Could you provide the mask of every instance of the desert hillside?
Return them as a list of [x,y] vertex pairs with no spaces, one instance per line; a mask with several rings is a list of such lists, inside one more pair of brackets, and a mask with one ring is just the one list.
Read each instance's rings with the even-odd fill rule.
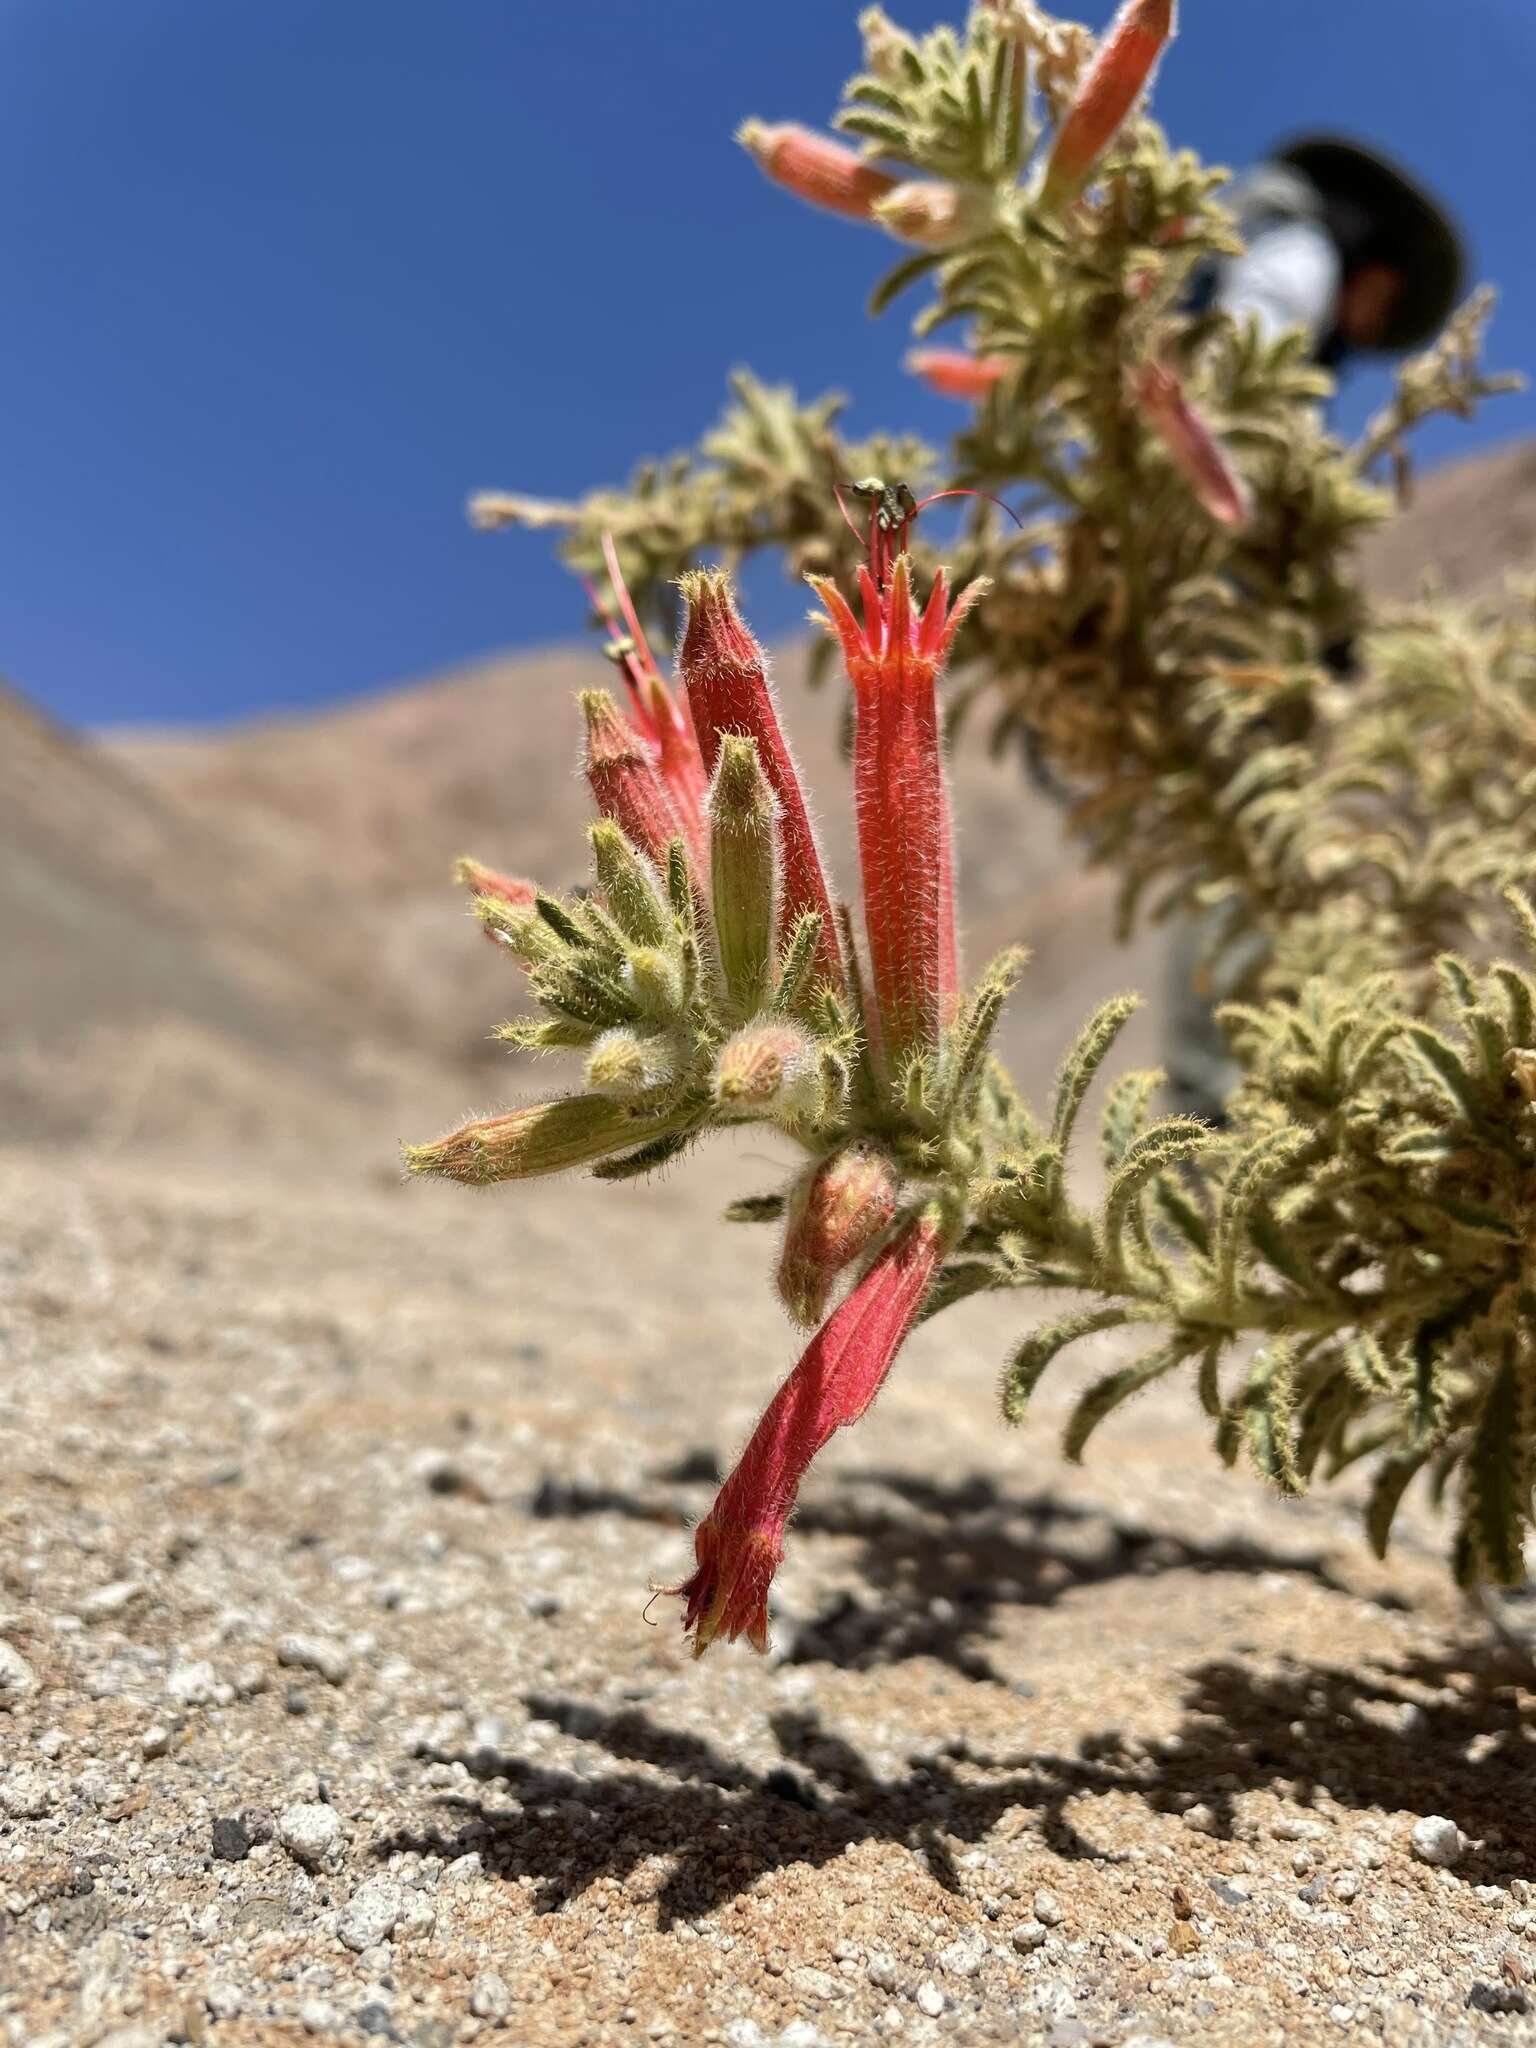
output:
[[[1435,1516],[1414,1500],[1387,1566],[1361,1542],[1354,1481],[1287,1505],[1216,1465],[1185,1389],[1169,1384],[1107,1427],[1082,1470],[1062,1464],[1058,1430],[1081,1378],[1131,1354],[1095,1339],[1013,1436],[997,1420],[995,1378],[1023,1323],[1014,1300],[975,1301],[920,1331],[870,1417],[817,1463],[776,1589],[773,1651],[687,1658],[670,1598],[713,1483],[796,1350],[766,1286],[769,1235],[718,1220],[723,1201],[773,1182],[772,1140],[743,1137],[643,1188],[573,1181],[483,1192],[399,1183],[397,1146],[530,1084],[484,1034],[518,1003],[518,975],[477,935],[447,878],[459,851],[568,885],[584,867],[572,691],[602,673],[595,651],[505,656],[320,714],[225,731],[74,735],[0,696],[0,2041],[12,2048],[440,2048],[480,2041],[535,2048],[1044,2044],[1044,2048],[1418,2048],[1536,2041],[1536,1672],[1450,1589]],[[1007,1048],[1036,1087],[1093,1001],[1127,983],[1153,991],[1134,1054],[1156,1054],[1160,939],[1109,948],[1106,889],[1063,852],[1057,812],[972,749],[955,766],[970,951],[1031,944]],[[1468,593],[1528,561],[1536,531],[1536,446],[1433,474],[1371,559],[1379,588],[1409,596],[1429,568]],[[793,649],[779,661],[787,714],[842,872],[850,873],[833,701],[799,689]]]

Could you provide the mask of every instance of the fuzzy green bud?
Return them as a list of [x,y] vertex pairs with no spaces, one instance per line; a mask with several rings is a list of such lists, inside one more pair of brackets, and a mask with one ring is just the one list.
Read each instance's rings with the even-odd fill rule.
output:
[[670,917],[662,901],[654,869],[612,820],[602,820],[590,828],[589,837],[593,849],[596,878],[607,908],[623,932],[639,946],[661,947],[670,935]]
[[677,1071],[675,1048],[661,1037],[643,1035],[622,1027],[605,1031],[592,1046],[586,1065],[586,1078],[590,1088],[619,1100],[628,1100],[674,1081]]
[[640,1116],[621,1102],[594,1093],[525,1106],[500,1116],[472,1121],[433,1144],[405,1148],[405,1161],[409,1172],[444,1177],[471,1185],[544,1176],[588,1164],[667,1135],[679,1127],[683,1119]]
[[724,736],[709,799],[713,912],[720,964],[730,1007],[739,1018],[752,1017],[766,1003],[772,969],[779,864],[778,803],[763,771],[756,742],[748,736]]
[[767,1116],[790,1124],[816,1117],[824,1098],[817,1042],[794,1025],[773,1022],[748,1025],[728,1039],[717,1056],[712,1085],[717,1104],[728,1113]]
[[675,1022],[683,1003],[683,977],[679,961],[671,954],[658,948],[638,947],[630,954],[624,973],[625,982],[645,1017],[663,1023]]

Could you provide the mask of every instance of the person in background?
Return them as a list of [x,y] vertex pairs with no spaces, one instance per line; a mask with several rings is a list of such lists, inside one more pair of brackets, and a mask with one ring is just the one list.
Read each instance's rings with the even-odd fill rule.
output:
[[[1440,332],[1462,296],[1467,265],[1461,233],[1445,209],[1388,157],[1355,141],[1329,134],[1292,140],[1240,182],[1230,196],[1245,249],[1208,267],[1196,283],[1192,311],[1215,306],[1240,323],[1254,322],[1267,340],[1300,328],[1309,337],[1313,362],[1337,374],[1357,357],[1394,355],[1427,346]],[[1176,1108],[1220,1125],[1237,1074],[1213,1011],[1227,991],[1214,986],[1204,961],[1206,928],[1199,916],[1178,921],[1171,942],[1167,1063],[1170,1095]],[[1339,648],[1326,657],[1340,673],[1349,672],[1349,650]],[[1250,962],[1228,960],[1227,969],[1239,979]]]

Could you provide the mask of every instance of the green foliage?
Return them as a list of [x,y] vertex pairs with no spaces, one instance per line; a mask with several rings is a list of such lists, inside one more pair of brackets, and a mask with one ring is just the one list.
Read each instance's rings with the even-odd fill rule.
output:
[[[1112,145],[1088,201],[1057,218],[1037,205],[1039,147],[1070,101],[1092,40],[1027,0],[980,0],[965,27],[912,36],[866,11],[864,68],[847,90],[836,125],[903,176],[954,187],[954,233],[901,259],[876,293],[876,312],[913,293],[918,335],[953,326],[999,374],[939,456],[902,435],[843,441],[838,397],[806,403],[737,372],[729,411],[700,447],[566,507],[495,495],[476,501],[480,523],[556,526],[574,567],[595,571],[608,532],[645,614],[670,618],[669,581],[700,560],[779,550],[791,575],[845,572],[857,557],[832,485],[868,475],[1000,494],[1020,524],[975,498],[946,557],[955,578],[993,581],[957,643],[952,723],[985,718],[994,748],[1023,742],[1064,789],[1084,855],[1120,876],[1120,924],[1200,910],[1241,1076],[1223,1131],[1156,1114],[1157,1074],[1127,1074],[1106,1091],[1096,1160],[1076,1170],[1081,1111],[1136,1000],[1118,997],[1091,1019],[1063,1064],[1047,1122],[1037,1123],[987,1049],[1019,960],[989,970],[954,1024],[943,1061],[910,1064],[895,1102],[875,1102],[860,1064],[857,991],[843,1015],[811,981],[820,921],[804,918],[768,975],[746,943],[729,979],[744,1005],[812,1028],[834,1077],[818,1117],[792,1134],[818,1157],[852,1137],[876,1139],[903,1174],[943,1183],[966,1219],[927,1313],[981,1290],[1074,1291],[1078,1305],[1026,1335],[1003,1378],[1003,1413],[1019,1423],[1043,1374],[1071,1345],[1145,1327],[1154,1347],[1091,1383],[1067,1425],[1071,1457],[1126,1399],[1186,1369],[1225,1459],[1243,1454],[1283,1494],[1368,1462],[1365,1529],[1378,1552],[1419,1474],[1461,1502],[1455,1561],[1463,1578],[1519,1576],[1536,1458],[1536,1295],[1525,1272],[1536,1224],[1536,915],[1518,893],[1536,854],[1536,598],[1478,616],[1434,604],[1376,617],[1362,592],[1353,551],[1391,509],[1376,472],[1407,476],[1406,435],[1433,412],[1463,416],[1505,384],[1478,368],[1484,294],[1399,378],[1396,396],[1353,450],[1328,433],[1304,343],[1186,310],[1192,275],[1235,239],[1212,171],[1140,117]],[[663,903],[609,828],[598,828],[599,905],[481,903],[484,920],[525,964],[546,1017],[517,1043],[592,1047],[614,1030],[666,1040],[672,1064],[642,1100],[667,1127],[619,1163],[639,1170],[688,1142],[713,1117],[708,1076],[729,1017],[701,954],[680,850]],[[1136,370],[1166,365],[1241,474],[1252,512],[1236,527],[1211,518],[1133,398]],[[774,1194],[734,1205],[737,1221],[781,1217]],[[1340,683],[1330,658],[1350,641],[1359,673]],[[920,528],[909,545],[925,580],[936,558]],[[637,951],[673,971],[636,976]]]

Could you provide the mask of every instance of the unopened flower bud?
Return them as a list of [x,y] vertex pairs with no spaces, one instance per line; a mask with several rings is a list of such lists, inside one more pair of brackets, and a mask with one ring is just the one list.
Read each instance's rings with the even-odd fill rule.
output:
[[675,955],[657,948],[637,948],[630,955],[624,969],[624,980],[647,1017],[660,1022],[672,1022],[682,1007],[683,989],[681,966]]
[[670,919],[660,893],[656,872],[613,821],[603,819],[589,829],[598,886],[608,909],[626,936],[642,946],[660,946],[669,937]]
[[777,939],[784,944],[807,911],[821,917],[815,967],[820,978],[841,989],[844,978],[832,905],[818,845],[797,769],[781,726],[762,651],[739,616],[728,579],[718,571],[693,571],[678,580],[688,609],[678,660],[705,764],[713,776],[727,735],[747,736],[756,741],[760,766],[778,803],[780,856]]
[[792,1025],[774,1022],[749,1024],[728,1040],[717,1055],[712,1085],[715,1098],[724,1111],[742,1114],[770,1116],[792,1122],[815,1114],[821,1099],[820,1063],[815,1041]]
[[851,1147],[824,1160],[804,1179],[792,1199],[778,1275],[779,1293],[792,1316],[805,1327],[822,1321],[837,1278],[868,1249],[889,1224],[895,1212],[896,1180],[889,1163],[877,1153]]
[[879,6],[870,6],[858,16],[858,27],[863,40],[865,67],[875,76],[893,84],[902,77],[908,57],[916,50],[912,38],[894,24]]
[[755,740],[741,735],[724,736],[708,804],[711,822],[711,881],[715,930],[721,970],[729,1003],[737,1017],[750,1018],[764,1005],[769,994],[773,960],[779,859],[778,803],[762,769]]
[[737,130],[737,138],[770,179],[811,203],[853,219],[872,220],[874,204],[901,182],[894,176],[878,169],[848,146],[795,123],[769,124],[750,119]]
[[675,1049],[664,1037],[640,1034],[621,1026],[603,1033],[592,1046],[586,1065],[586,1078],[590,1088],[619,1100],[629,1100],[672,1082],[678,1073]]
[[500,1116],[472,1121],[433,1144],[405,1148],[405,1161],[410,1172],[449,1178],[471,1186],[543,1176],[588,1164],[669,1133],[680,1126],[681,1118],[639,1117],[623,1103],[589,1093],[526,1106]]
[[962,349],[937,347],[913,349],[905,358],[905,367],[941,395],[977,403],[985,399],[1014,366],[1010,358],[996,354],[973,355]]
[[874,218],[897,238],[923,248],[946,248],[977,230],[986,217],[986,203],[979,194],[948,183],[924,180],[902,182],[874,205]]
[[1125,0],[1101,41],[1095,57],[1059,127],[1048,162],[1041,203],[1057,211],[1079,195],[1130,116],[1174,30],[1175,0]]
[[598,812],[616,822],[628,838],[662,870],[671,841],[683,836],[682,823],[656,765],[639,734],[624,720],[612,696],[605,691],[581,692],[580,701],[587,727],[586,772]]
[[1147,362],[1134,373],[1133,386],[1136,401],[1149,427],[1160,437],[1172,461],[1206,511],[1221,524],[1235,529],[1245,524],[1252,508],[1247,487],[1233,466],[1219,437],[1187,398],[1177,374],[1162,364]]

